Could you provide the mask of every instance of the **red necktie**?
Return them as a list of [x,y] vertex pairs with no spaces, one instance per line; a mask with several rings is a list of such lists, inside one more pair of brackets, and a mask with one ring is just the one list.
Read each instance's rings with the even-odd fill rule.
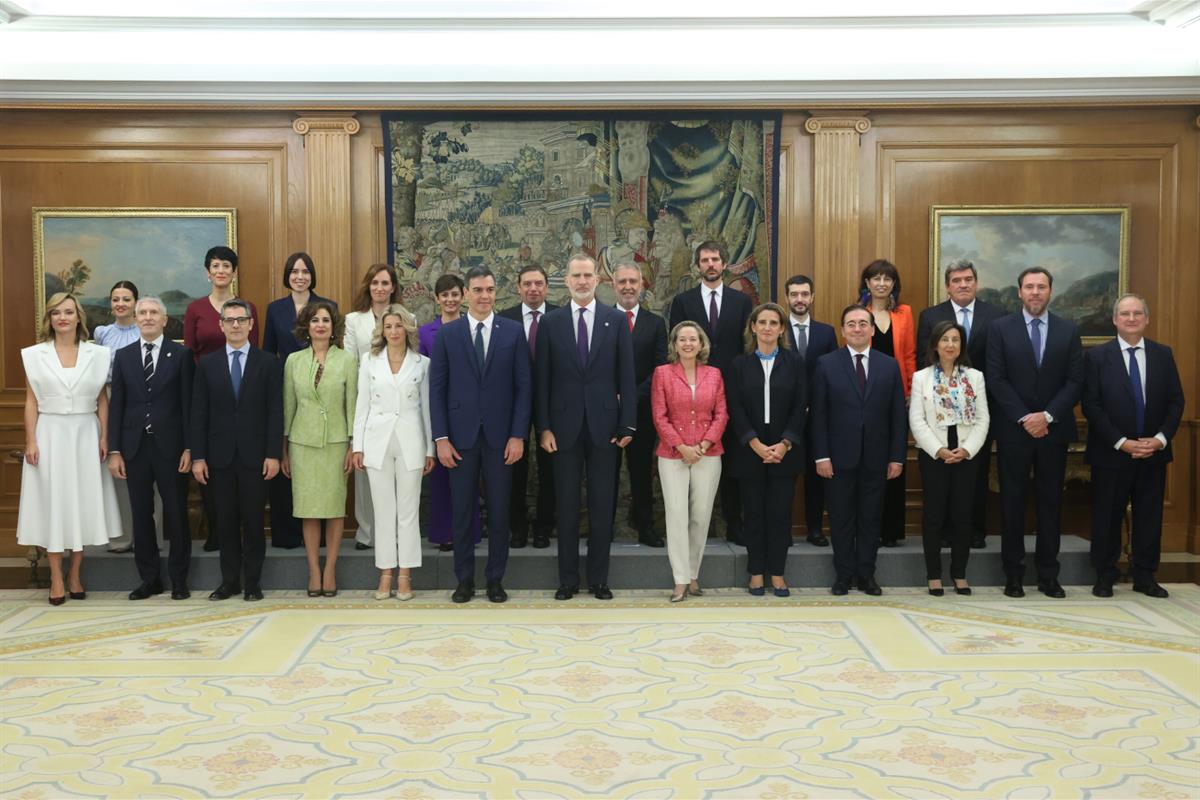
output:
[[531,359],[535,357],[536,353],[536,339],[538,327],[538,320],[541,312],[536,310],[531,311],[532,318],[527,336]]
[[626,311],[630,332],[632,333],[634,328],[634,324],[635,318],[634,313],[631,309]]

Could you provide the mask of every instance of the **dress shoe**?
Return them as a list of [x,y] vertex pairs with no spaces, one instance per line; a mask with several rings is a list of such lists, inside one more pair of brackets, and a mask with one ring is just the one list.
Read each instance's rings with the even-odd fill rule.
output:
[[173,600],[185,600],[191,598],[191,593],[188,587],[184,584],[178,584],[172,587],[171,598]]
[[1056,579],[1051,579],[1047,580],[1039,580],[1038,585],[1038,590],[1046,596],[1057,599],[1065,598],[1066,594],[1063,588]]
[[337,587],[332,589],[322,589],[321,596],[328,598],[332,598],[337,596],[338,592]]
[[600,585],[592,587],[591,592],[596,600],[609,600],[613,599],[613,594],[609,587],[605,584],[600,584]]
[[577,586],[561,585],[554,594],[555,600],[564,601],[572,599],[578,590]]
[[971,549],[984,549],[988,546],[984,535],[980,534],[971,539],[970,546]]
[[82,600],[86,599],[87,595],[86,591],[78,591],[80,592],[69,591],[68,594],[69,598],[73,600]]
[[1092,589],[1092,594],[1097,597],[1104,598],[1109,598],[1113,597],[1113,583],[1106,580],[1097,580]]
[[943,597],[945,593],[943,587],[928,587],[928,594],[932,596],[939,597]]
[[449,552],[453,551],[453,543],[440,543],[438,546],[438,552]]
[[207,538],[203,546],[203,552],[215,552],[219,550],[219,542],[214,538]]
[[112,547],[107,548],[107,553],[118,554],[123,554],[132,552],[133,548],[131,544]]
[[772,589],[774,596],[780,598],[785,598],[790,597],[790,592],[789,588],[785,586],[781,587],[774,587],[773,585]]
[[507,601],[508,596],[502,585],[500,580],[489,580],[487,583],[487,597],[490,602],[495,603],[503,603]]
[[1162,599],[1169,597],[1169,592],[1155,581],[1152,580],[1148,583],[1135,583],[1132,588],[1136,592],[1144,594],[1150,597]]
[[849,590],[849,581],[840,579],[835,582],[831,588],[831,594],[838,596],[844,596],[848,594]]
[[66,602],[67,596],[65,595],[56,596],[48,596],[48,601],[50,605],[55,606],[61,606]]
[[522,549],[527,546],[528,542],[527,534],[512,534],[511,536],[509,545],[510,549]]
[[220,601],[228,599],[240,591],[238,588],[221,585],[209,595],[209,600]]
[[533,549],[546,549],[550,547],[550,538],[548,534],[545,533],[535,534],[532,544]]
[[1025,595],[1021,579],[1017,578],[1008,578],[1004,590],[1004,595],[1011,598],[1023,598]]
[[652,530],[639,533],[638,540],[639,544],[654,548],[660,548],[665,547],[665,539],[655,531]]
[[161,582],[156,581],[149,583],[144,583],[140,585],[128,594],[128,600],[143,600],[155,595],[162,594],[164,590]]
[[394,594],[397,600],[402,602],[410,600],[415,596],[412,590],[412,581],[410,576],[397,576],[396,590]]
[[879,596],[883,593],[881,588],[873,576],[872,577],[860,578],[858,581],[858,589],[868,595],[875,596]]
[[954,587],[954,590],[957,595],[968,596],[972,595],[972,591],[971,587],[967,586],[958,586],[957,583]]
[[829,539],[823,535],[818,533],[811,533],[806,536],[807,543],[816,547],[828,547],[830,544]]
[[888,548],[896,548],[900,546],[900,540],[887,540],[880,542],[880,546]]
[[371,549],[373,545],[366,544],[362,542],[356,541],[355,544],[355,549],[359,551]]
[[688,594],[686,587],[684,589],[678,592],[673,592],[669,598],[669,602],[674,603],[678,603],[684,601]]
[[704,595],[704,591],[696,582],[688,586],[687,592],[692,596],[699,597]]
[[257,587],[253,588],[248,588],[243,595],[244,601],[261,601],[263,598],[263,594],[260,588]]
[[747,590],[750,595],[758,597],[765,596],[766,590],[765,584],[756,587],[754,586],[748,586]]
[[467,603],[474,597],[474,585],[472,580],[465,580],[460,582],[451,597],[453,603],[460,604]]

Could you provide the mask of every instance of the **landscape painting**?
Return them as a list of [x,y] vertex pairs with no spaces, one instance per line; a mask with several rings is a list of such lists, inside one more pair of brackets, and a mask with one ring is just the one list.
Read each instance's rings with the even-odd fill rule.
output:
[[1017,278],[1022,270],[1031,266],[1045,267],[1054,278],[1050,310],[1077,323],[1085,345],[1103,342],[1113,336],[1112,306],[1118,296],[1128,290],[1130,208],[1126,206],[1042,207],[1008,206],[935,206],[931,207],[930,282],[930,305],[947,299],[942,271],[954,259],[968,259],[976,265],[979,281],[979,298],[1015,312],[1021,308],[1017,292]]
[[34,208],[33,213],[36,300],[35,321],[39,328],[46,298],[62,290],[75,294],[86,312],[89,331],[113,321],[108,300],[110,288],[119,280],[133,281],[142,296],[159,296],[166,306],[169,317],[166,336],[181,340],[184,311],[191,301],[207,295],[210,290],[203,264],[205,251],[221,244],[236,249],[236,213],[235,209],[191,208]]

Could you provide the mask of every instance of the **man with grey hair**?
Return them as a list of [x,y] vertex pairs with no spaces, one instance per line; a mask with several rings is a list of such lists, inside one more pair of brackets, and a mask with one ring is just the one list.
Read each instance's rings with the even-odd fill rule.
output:
[[1171,441],[1181,421],[1185,399],[1171,348],[1143,337],[1149,321],[1148,305],[1140,295],[1126,293],[1115,301],[1112,320],[1118,337],[1086,352],[1085,373],[1082,406],[1089,423],[1086,457],[1092,469],[1092,523],[1091,558],[1097,574],[1093,595],[1110,598],[1120,574],[1116,564],[1121,550],[1121,528],[1127,503],[1132,505],[1130,569],[1134,590],[1155,598],[1168,598],[1168,592],[1155,581],[1160,551],[1166,467],[1172,459]]
[[[990,390],[986,366],[988,329],[992,321],[1005,315],[1002,307],[977,299],[978,277],[975,265],[968,259],[955,259],[946,266],[944,273],[947,300],[922,311],[919,317],[916,344],[918,368],[928,367],[928,345],[933,328],[941,321],[952,321],[962,326],[966,334],[966,351],[972,366],[984,372],[985,382]],[[976,459],[978,463],[973,510],[971,547],[985,548],[989,468],[994,435],[990,431]],[[949,546],[948,536],[943,532],[943,546]]]

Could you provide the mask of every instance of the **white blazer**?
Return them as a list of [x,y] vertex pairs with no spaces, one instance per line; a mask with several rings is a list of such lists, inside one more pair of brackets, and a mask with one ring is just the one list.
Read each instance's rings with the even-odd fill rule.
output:
[[[909,413],[909,426],[918,447],[936,460],[938,450],[948,446],[946,428],[935,427],[937,409],[933,389],[933,366],[929,366],[915,373],[913,377]],[[966,450],[973,460],[985,442],[989,426],[989,417],[984,376],[979,370],[967,368],[966,373],[975,393],[976,422],[970,425],[959,425],[957,430],[960,447]]]
[[347,314],[344,321],[344,335],[342,347],[358,361],[366,354],[370,352],[372,339],[377,322],[373,312],[369,309],[364,312],[352,312]]
[[353,435],[352,451],[363,453],[364,465],[370,469],[381,469],[388,445],[394,431],[398,436],[403,462],[408,470],[424,469],[426,457],[434,457],[435,450],[431,435],[428,378],[429,359],[413,351],[408,352],[398,374],[393,377],[385,348],[378,354],[365,353],[361,358]]
[[21,356],[27,380],[34,391],[40,414],[96,414],[98,393],[107,382],[111,353],[109,348],[89,342],[80,342],[75,369],[67,371],[62,369],[52,341],[47,341],[21,349]]

